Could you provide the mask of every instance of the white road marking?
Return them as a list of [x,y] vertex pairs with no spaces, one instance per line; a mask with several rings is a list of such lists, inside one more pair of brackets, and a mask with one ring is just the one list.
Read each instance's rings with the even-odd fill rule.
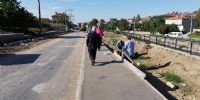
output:
[[57,47],[69,48],[76,48],[78,46],[59,46]]
[[42,66],[47,64],[55,58],[55,56],[52,57],[47,61],[44,63],[40,63],[36,65],[42,65]]
[[44,89],[46,85],[47,87],[47,83],[42,83],[40,84],[39,84],[33,87],[32,90],[33,91],[34,91],[40,94],[40,92],[41,94]]

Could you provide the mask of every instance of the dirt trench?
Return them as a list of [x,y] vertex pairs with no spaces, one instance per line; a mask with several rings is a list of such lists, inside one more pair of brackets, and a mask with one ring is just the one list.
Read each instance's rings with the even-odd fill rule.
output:
[[[182,83],[186,84],[191,87],[191,91],[184,90],[186,92],[188,92],[186,94],[182,93],[183,90],[179,89],[172,90],[168,89],[170,87],[157,87],[160,88],[166,88],[166,89],[171,97],[174,97],[179,100],[200,100],[200,60],[194,58],[190,56],[186,56],[178,52],[177,52],[167,49],[162,48],[158,46],[151,46],[142,42],[136,41],[135,42],[135,51],[139,54],[145,54],[135,60],[137,63],[145,65],[150,68],[145,68],[143,69],[147,72],[146,73],[151,75],[158,79],[160,79],[163,84],[167,83],[166,82],[161,76],[160,74],[166,72],[174,73],[181,77],[182,78],[184,82]],[[151,84],[155,84],[156,86],[156,82]]]
[[[184,54],[157,46],[152,46],[140,41],[134,40],[135,42],[135,50],[138,55],[139,55],[138,58],[134,59],[134,61],[141,65],[145,65],[145,67],[140,69],[143,71],[147,74],[147,80],[162,93],[170,100],[200,100],[200,60],[192,57],[193,56],[185,56]],[[169,88],[166,84],[167,81],[161,76],[161,73],[165,73],[166,72],[175,73],[183,79],[183,84],[185,84],[190,87],[189,88],[183,89],[178,88],[174,89]],[[106,33],[105,38],[104,38],[109,44],[113,48],[115,48],[116,39],[117,41],[121,36],[122,35],[110,33]]]

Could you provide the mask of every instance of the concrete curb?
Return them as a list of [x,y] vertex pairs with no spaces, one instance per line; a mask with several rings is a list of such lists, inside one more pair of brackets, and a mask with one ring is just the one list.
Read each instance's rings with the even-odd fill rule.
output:
[[[124,58],[124,63],[128,69],[129,69],[135,73],[140,79],[144,80],[146,78],[146,74],[144,73],[133,65],[125,59]],[[117,58],[122,59],[122,57],[115,52],[114,53],[114,54]]]
[[82,98],[82,91],[84,90],[82,90],[84,78],[84,74],[85,64],[85,55],[86,43],[86,39],[85,39],[83,47],[83,50],[81,59],[80,68],[80,72],[79,79],[77,83],[76,94],[76,100],[81,100]]
[[159,95],[164,99],[161,100],[169,100],[162,94],[153,86],[146,80],[144,82],[150,87]]
[[[163,98],[163,100],[169,100],[163,95],[154,87],[146,80],[145,81],[146,75],[146,74],[133,65],[125,59],[124,58],[124,63],[128,69],[129,69],[134,73],[141,79],[151,88],[159,95],[161,95],[159,96]],[[122,59],[122,57],[115,52],[114,51],[114,55],[119,59]]]

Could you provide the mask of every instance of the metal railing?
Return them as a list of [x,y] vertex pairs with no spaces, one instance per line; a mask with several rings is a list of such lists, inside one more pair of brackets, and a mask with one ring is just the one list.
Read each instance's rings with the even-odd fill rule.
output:
[[165,47],[181,51],[187,53],[191,54],[192,55],[200,56],[200,41],[198,40],[189,39],[181,38],[176,38],[163,36],[157,35],[144,35],[132,33],[124,33],[126,32],[122,33],[127,36],[131,36],[131,37],[140,41],[141,41],[145,42],[149,44],[152,43]]

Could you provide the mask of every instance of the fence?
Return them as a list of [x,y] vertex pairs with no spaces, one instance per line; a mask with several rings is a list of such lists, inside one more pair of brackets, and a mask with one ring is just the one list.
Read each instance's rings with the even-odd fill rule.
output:
[[154,35],[144,35],[132,33],[123,33],[124,35],[131,36],[131,37],[140,41],[142,41],[150,44],[151,43],[152,43],[166,47],[177,50],[187,53],[198,56],[200,56],[200,42],[199,40],[195,40],[182,38],[177,38],[169,37]]

